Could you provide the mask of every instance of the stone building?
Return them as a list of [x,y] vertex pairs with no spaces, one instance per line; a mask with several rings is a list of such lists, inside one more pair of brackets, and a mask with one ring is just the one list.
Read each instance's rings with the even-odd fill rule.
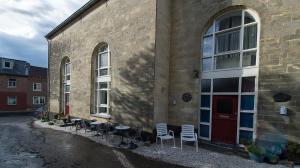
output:
[[94,118],[141,127],[146,131],[151,131],[156,122],[166,122],[171,126],[179,126],[183,124],[194,124],[197,128],[200,139],[219,143],[236,144],[280,135],[295,141],[300,141],[300,87],[299,83],[300,67],[299,49],[300,39],[300,3],[296,0],[174,0],[91,0],[85,5],[46,35],[49,46],[49,111],[55,113],[68,113],[72,116],[88,119]]

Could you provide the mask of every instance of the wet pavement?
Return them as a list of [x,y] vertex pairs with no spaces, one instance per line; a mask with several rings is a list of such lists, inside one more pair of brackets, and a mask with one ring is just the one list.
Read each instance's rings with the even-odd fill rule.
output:
[[79,136],[48,129],[36,128],[32,126],[33,117],[28,116],[0,116],[0,167],[3,168],[97,168],[123,168],[121,167],[130,168],[169,168],[180,167],[155,160],[148,159],[126,150],[122,150],[101,145],[90,140]]

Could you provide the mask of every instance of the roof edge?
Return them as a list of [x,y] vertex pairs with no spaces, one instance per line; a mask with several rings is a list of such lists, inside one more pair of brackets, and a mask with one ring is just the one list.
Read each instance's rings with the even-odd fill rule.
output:
[[57,26],[47,34],[44,36],[46,39],[50,39],[51,38],[58,32],[72,22],[81,15],[85,12],[92,7],[101,0],[91,0],[89,1],[88,1],[85,5],[80,8],[70,16]]

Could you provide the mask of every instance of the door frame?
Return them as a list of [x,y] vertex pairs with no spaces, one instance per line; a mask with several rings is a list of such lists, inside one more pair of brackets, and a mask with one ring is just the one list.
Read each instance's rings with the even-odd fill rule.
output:
[[[214,139],[213,140],[214,133],[216,133],[217,132],[214,127],[214,122],[217,120],[222,120],[219,118],[215,118],[217,117],[216,114],[217,112],[215,111],[217,107],[216,102],[216,100],[226,98],[228,99],[231,98],[233,105],[234,105],[232,109],[233,110],[231,116],[230,114],[230,119],[226,120],[232,120],[234,121],[230,121],[235,125],[235,131],[234,135],[235,139],[232,144],[234,144],[236,143],[237,129],[238,129],[236,124],[238,117],[238,96],[236,95],[214,95],[213,98],[212,105],[213,103],[212,110],[212,133],[211,131],[212,137],[212,142]],[[225,143],[231,144],[230,142],[226,142],[224,141],[219,143]]]
[[[68,115],[67,114],[69,115],[70,113],[70,92],[64,92],[64,108],[63,106],[64,110],[64,115]],[[67,94],[69,97],[68,104],[67,106],[66,100]]]
[[[212,133],[212,116],[213,96],[218,95],[233,95],[231,96],[237,95],[238,97],[238,104],[237,125],[236,144],[239,144],[239,132],[240,130],[251,131],[253,132],[253,140],[254,142],[257,136],[257,117],[258,87],[259,69],[257,65],[256,67],[241,69],[231,70],[214,72],[210,72],[202,73],[202,76],[199,80],[199,93],[200,91],[199,98],[199,103],[197,116],[198,124],[198,134],[199,139],[210,141],[211,141]],[[251,129],[245,128],[241,128],[240,125],[241,102],[241,96],[244,95],[254,95],[254,101],[253,120],[253,128]],[[213,79],[217,79],[218,78],[239,78],[239,85],[238,92],[213,92]],[[244,77],[255,77],[255,89],[253,93],[247,93],[249,92],[242,93],[241,89],[242,85],[242,78]],[[211,87],[210,92],[204,93],[201,92],[201,80],[203,80],[204,79],[210,79],[210,83]],[[209,123],[205,123],[201,122],[200,117],[201,110],[210,110],[210,121]],[[209,108],[205,108],[201,107],[201,96],[203,95],[209,95],[210,97],[210,106]],[[205,125],[209,126],[209,137],[204,137],[200,136],[200,125]],[[247,111],[245,111],[245,113],[250,113]]]

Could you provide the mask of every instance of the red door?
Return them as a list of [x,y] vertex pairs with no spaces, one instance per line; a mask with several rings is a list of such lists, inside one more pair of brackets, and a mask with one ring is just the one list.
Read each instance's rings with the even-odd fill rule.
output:
[[212,123],[212,142],[231,144],[236,144],[237,124],[238,101],[238,96],[214,96],[213,98]]
[[70,93],[65,93],[65,115],[68,115],[70,110],[69,103],[70,97]]

